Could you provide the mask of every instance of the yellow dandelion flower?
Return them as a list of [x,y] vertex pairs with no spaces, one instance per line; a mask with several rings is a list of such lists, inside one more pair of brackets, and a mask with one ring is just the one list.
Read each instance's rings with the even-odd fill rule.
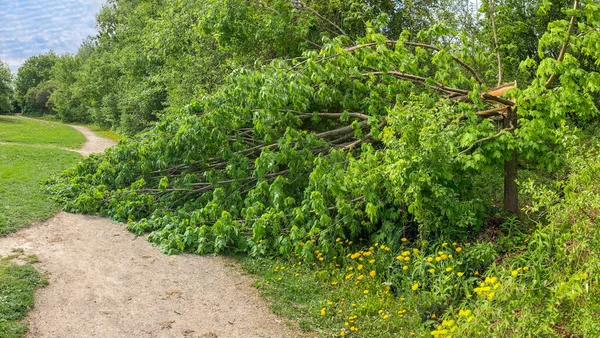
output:
[[335,286],[336,285],[339,283],[337,281],[333,281],[332,283],[331,281],[331,285]]
[[443,244],[442,242],[442,247],[445,247],[449,244],[445,242]]
[[434,261],[433,260],[433,258],[431,257],[427,257],[427,261],[430,262]]
[[495,294],[495,292],[491,292],[487,295],[487,299],[490,301],[494,298]]
[[353,267],[350,267],[346,270],[351,271],[353,270]]
[[414,248],[413,251],[414,254],[418,254],[419,250],[416,248]]
[[457,247],[455,250],[457,253],[462,251],[462,248],[461,247]]
[[430,273],[435,273],[435,269],[432,268],[428,270]]
[[369,293],[369,290],[365,290],[364,289],[363,294],[365,294],[365,295]]
[[343,329],[340,333],[340,336],[343,337],[345,336],[345,332]]
[[301,274],[297,273],[296,272],[295,277],[299,277],[300,275]]
[[524,271],[528,271],[529,269],[530,268],[526,266],[524,267],[523,268]]
[[389,314],[388,316],[387,314],[383,316],[383,319],[386,320],[389,318]]
[[408,240],[406,238],[402,238],[401,240],[402,242],[406,242]]
[[333,303],[330,301],[327,302],[328,305],[332,305]]
[[363,265],[361,264],[360,263],[357,267],[357,271],[358,269],[359,271],[363,269]]
[[405,271],[408,270],[408,266],[404,265],[402,269]]
[[518,275],[518,270],[513,270],[511,273],[512,276],[514,277]]
[[403,260],[403,257],[399,255],[399,256],[396,257],[397,260]]
[[350,275],[346,275],[345,279],[347,280],[353,277],[355,275],[353,274],[348,274]]
[[363,279],[364,277],[363,273],[362,275],[361,273],[357,278],[359,281]]
[[370,262],[368,263],[372,264],[376,262],[376,260],[374,259],[368,261]]
[[416,283],[412,285],[411,288],[414,292],[415,291],[418,290],[419,286],[419,285],[420,284]]
[[459,277],[461,277],[465,274],[462,272],[458,272],[457,275]]
[[370,277],[375,277],[376,276],[376,272],[377,271],[373,270],[371,272],[370,270],[370,274],[369,272]]
[[365,253],[364,251],[362,255],[366,257],[368,257],[372,255],[373,254],[369,251],[366,251]]
[[326,314],[326,308],[322,308],[320,311],[321,316],[325,316]]
[[442,260],[441,257],[439,257],[439,256],[435,258],[436,262],[440,262]]
[[448,267],[444,270],[447,272],[450,272],[454,269],[452,267]]
[[280,277],[276,280],[281,281],[282,279],[282,277]]

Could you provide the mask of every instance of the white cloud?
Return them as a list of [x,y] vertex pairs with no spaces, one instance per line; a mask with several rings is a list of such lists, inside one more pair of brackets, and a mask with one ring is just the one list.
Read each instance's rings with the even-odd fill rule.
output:
[[0,1],[0,60],[9,64],[14,72],[29,57],[47,52],[51,49],[58,53],[76,52],[80,44],[87,36],[95,34],[95,16],[101,7],[104,0],[13,0],[9,1]]

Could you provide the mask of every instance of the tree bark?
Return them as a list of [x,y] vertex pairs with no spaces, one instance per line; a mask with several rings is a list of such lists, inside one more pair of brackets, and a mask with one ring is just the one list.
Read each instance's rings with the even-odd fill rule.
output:
[[[504,162],[504,209],[510,213],[515,215],[519,214],[518,191],[517,179],[518,169],[518,161],[517,150],[512,150],[511,158]],[[512,109],[508,107],[508,112],[504,122],[504,127],[509,128],[516,127],[516,112]]]

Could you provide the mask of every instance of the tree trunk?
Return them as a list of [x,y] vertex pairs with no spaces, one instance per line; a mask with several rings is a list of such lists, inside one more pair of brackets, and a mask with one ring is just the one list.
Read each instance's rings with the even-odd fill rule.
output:
[[[513,150],[510,159],[504,162],[504,209],[512,214],[517,215],[519,212],[517,179],[518,169],[518,165],[517,150]],[[517,124],[516,112],[509,108],[508,113],[505,119],[504,126],[506,128],[511,128]]]

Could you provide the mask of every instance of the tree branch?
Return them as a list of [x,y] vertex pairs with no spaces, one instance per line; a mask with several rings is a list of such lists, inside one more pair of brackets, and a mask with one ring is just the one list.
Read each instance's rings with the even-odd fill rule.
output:
[[[570,22],[567,34],[566,40],[561,49],[559,55],[557,59],[558,63],[563,61],[568,47],[570,43],[570,38],[575,25],[576,20],[575,16],[572,16]],[[549,89],[554,81],[558,77],[557,73],[553,73],[544,85],[545,88]],[[573,9],[577,9],[579,5],[579,0],[575,0],[574,3]]]
[[[479,84],[482,84],[483,82],[475,70],[463,60],[453,55],[450,55],[453,59],[471,73]],[[419,47],[432,50],[439,52],[442,50],[441,48],[431,45],[421,43],[411,42],[402,42],[406,46]],[[377,45],[377,43],[369,43],[367,44],[359,45],[346,48],[345,50],[349,52],[359,49],[363,48],[372,47]],[[387,40],[385,44],[390,44],[394,45],[398,43],[398,41],[392,40]]]
[[457,156],[463,155],[464,154],[472,150],[476,145],[499,137],[504,133],[509,132],[515,129],[511,121],[511,127],[500,130],[497,134],[487,137],[480,139],[476,141],[468,148],[460,152]]
[[314,14],[322,20],[327,22],[334,27],[340,32],[343,34],[341,35],[347,35],[345,31],[340,27],[331,21],[320,14],[320,13],[308,6],[301,5],[301,9],[306,9],[310,11],[310,12]]
[[502,63],[498,40],[496,24],[495,23],[495,12],[494,14],[495,6],[495,0],[489,0],[489,4],[490,16],[492,27],[495,46],[497,58],[498,70],[498,82],[497,86],[500,87],[502,83]]
[[[398,78],[410,81],[421,84],[426,84],[427,78],[422,77],[410,74],[400,73],[402,72],[392,71],[382,72],[376,71],[378,72],[372,72],[364,73],[363,76],[376,75],[389,75],[394,76]],[[436,86],[432,86],[434,89],[442,91],[446,93],[452,92],[453,93],[457,93],[462,95],[466,95],[470,92],[465,90],[444,86],[442,83],[436,82]]]

